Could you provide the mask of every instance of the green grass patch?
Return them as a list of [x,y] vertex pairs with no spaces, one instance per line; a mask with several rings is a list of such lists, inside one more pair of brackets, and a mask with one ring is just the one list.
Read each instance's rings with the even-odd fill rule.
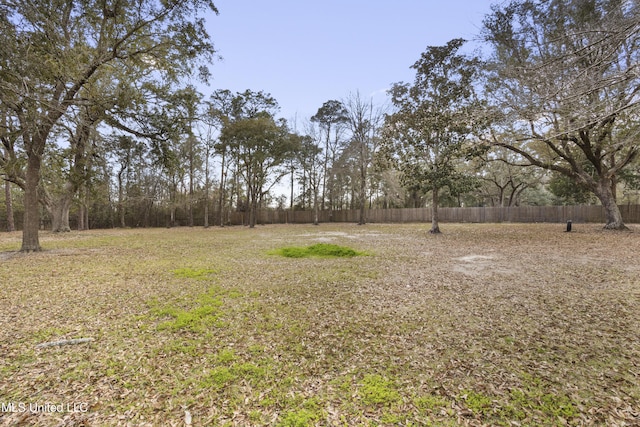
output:
[[557,391],[540,379],[525,373],[522,377],[523,384],[522,388],[512,389],[509,393],[509,401],[505,408],[501,411],[504,416],[513,419],[524,419],[527,413],[531,412],[544,413],[545,415],[555,419],[571,419],[579,416],[579,412],[575,403],[567,396]]
[[236,380],[237,376],[230,368],[226,367],[216,367],[209,372],[201,382],[200,385],[202,389],[212,389],[219,390],[224,388],[230,383]]
[[443,397],[429,394],[429,395],[418,396],[413,399],[413,403],[420,412],[424,413],[428,413],[433,412],[441,408],[446,408],[449,404],[448,400]]
[[282,427],[305,427],[316,424],[314,423],[319,420],[320,416],[317,412],[302,408],[297,410],[290,411],[284,414],[277,426]]
[[196,343],[187,341],[171,341],[162,347],[162,351],[167,353],[185,355],[194,357],[200,354],[200,350]]
[[302,402],[299,408],[287,411],[280,419],[276,425],[279,427],[305,427],[314,425],[323,418],[323,412],[315,399],[313,398]]
[[483,415],[487,415],[491,412],[492,402],[492,398],[482,393],[471,390],[464,390],[459,399],[463,400],[468,409],[472,411],[474,414]]
[[218,271],[214,269],[196,268],[181,268],[177,269],[171,270],[175,277],[182,278],[205,280]]
[[298,247],[294,246],[281,248],[270,252],[270,253],[279,255],[290,258],[300,258],[313,257],[328,258],[349,257],[353,257],[366,254],[363,252],[357,251],[351,248],[333,244],[320,243],[305,247]]
[[234,351],[230,349],[224,349],[220,351],[214,356],[214,360],[218,363],[223,364],[228,364],[236,360],[236,356]]
[[491,396],[471,390],[464,390],[458,397],[468,409],[477,415],[500,422],[506,420],[527,421],[532,414],[540,414],[546,419],[563,424],[579,416],[577,406],[568,396],[553,390],[550,386],[540,379],[524,374],[522,387],[510,390],[506,404],[497,396]]
[[394,381],[390,380],[379,375],[365,375],[358,393],[365,404],[370,405],[383,405],[388,406],[401,401],[401,396]]
[[217,287],[212,287],[208,292],[195,298],[195,306],[190,308],[174,307],[176,306],[153,307],[159,303],[152,300],[152,312],[160,317],[169,317],[172,319],[163,322],[158,325],[158,329],[178,330],[185,329],[194,332],[205,332],[213,327],[220,327],[225,325],[221,319],[225,313],[223,305],[225,297],[236,298],[241,294],[235,291],[225,291]]

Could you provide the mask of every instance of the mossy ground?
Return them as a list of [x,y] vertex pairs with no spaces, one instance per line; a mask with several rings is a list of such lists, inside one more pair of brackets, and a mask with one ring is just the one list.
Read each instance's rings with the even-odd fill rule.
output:
[[[429,236],[427,225],[377,225],[267,226],[258,228],[118,230],[76,232],[60,235],[42,233],[43,252],[29,255],[10,252],[20,247],[20,233],[1,233],[0,294],[0,403],[86,404],[87,411],[56,413],[0,412],[0,425],[181,425],[188,410],[194,425],[235,426],[336,426],[631,425],[638,423],[640,394],[640,268],[637,261],[640,232],[603,232],[597,225],[576,227],[576,232],[564,233],[561,225],[443,225],[442,236]],[[286,258],[268,254],[273,248],[306,247],[328,243],[364,252],[370,256]],[[87,344],[35,349],[40,342],[86,337],[95,339]]]
[[269,253],[283,256],[289,258],[305,258],[309,257],[332,258],[348,258],[366,254],[366,253],[357,251],[349,247],[326,243],[317,243],[306,247],[290,246],[269,251]]

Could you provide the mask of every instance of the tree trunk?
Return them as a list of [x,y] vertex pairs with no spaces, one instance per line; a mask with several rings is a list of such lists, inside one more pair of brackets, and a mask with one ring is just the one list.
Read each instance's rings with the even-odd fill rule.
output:
[[194,180],[195,170],[194,159],[195,155],[194,150],[194,145],[195,143],[193,134],[191,134],[188,139],[189,143],[189,182],[188,205],[188,222],[189,227],[194,227],[194,215],[193,211],[194,199]]
[[224,150],[221,157],[221,172],[220,177],[219,196],[219,200],[218,207],[220,218],[220,224],[219,222],[220,227],[224,227],[224,220],[225,190],[225,154]]
[[328,160],[331,124],[328,122],[326,137],[325,146],[323,167],[322,184],[322,210],[325,211],[325,205],[327,185],[327,178]]
[[52,217],[52,232],[69,232],[71,231],[69,223],[69,212],[74,194],[77,192],[77,186],[70,182],[66,182],[63,186],[62,193],[52,200],[51,204],[47,203],[47,207]]
[[144,208],[143,219],[143,227],[148,229],[149,225],[149,224],[151,209],[153,205],[153,201],[145,201],[147,200],[143,201]]
[[78,217],[78,230],[80,231],[89,230],[89,218],[88,205],[87,201],[89,197],[89,190],[86,188],[80,188],[80,199]]
[[84,224],[85,218],[85,206],[82,202],[79,204],[77,221],[78,221],[77,227],[78,231],[82,231],[86,229]]
[[209,145],[207,145],[206,155],[205,160],[205,174],[204,209],[204,228],[209,228],[209,184],[210,186],[209,179],[209,160],[210,154],[209,149]]
[[301,201],[301,209],[304,210],[306,209],[307,189],[307,174],[305,169],[303,168],[302,186]]
[[[254,228],[256,224],[257,209],[258,203],[258,195],[257,186],[253,182],[249,181],[247,185],[247,208],[249,212],[248,221],[248,225],[250,228]],[[246,174],[249,176],[251,174]]]
[[21,252],[34,252],[41,251],[39,240],[39,226],[40,222],[38,188],[40,177],[41,156],[33,154],[28,157],[26,170],[24,194],[24,214]]
[[253,196],[251,202],[250,200],[249,215],[249,224],[248,224],[250,228],[254,228],[256,223],[257,207],[257,201]]
[[294,201],[294,168],[292,165],[291,170],[291,182],[290,201],[290,205],[289,209],[291,210],[293,209]]
[[117,175],[118,181],[118,194],[117,209],[119,220],[119,225],[122,229],[126,227],[125,219],[124,198],[124,189],[123,176],[125,169],[124,167],[120,169]]
[[59,232],[69,232],[71,231],[69,223],[69,212],[72,200],[72,195],[69,191],[68,185],[65,185],[64,192],[54,200],[48,208],[52,217],[52,232],[56,233]]
[[[71,168],[70,178],[63,185],[61,194],[53,203],[51,207],[52,219],[52,232],[70,232],[69,217],[69,212],[73,198],[83,187],[87,181],[87,171],[90,167],[91,163],[91,157],[87,155],[87,145],[95,120],[90,119],[85,111],[81,116],[81,121],[78,126],[76,135],[71,139],[71,147],[75,151],[73,164]],[[81,208],[81,215],[85,214]],[[84,218],[79,224],[83,222]]]
[[318,194],[318,189],[316,184],[313,191],[314,195],[313,217],[313,225],[319,225],[319,215]]
[[5,199],[7,219],[7,232],[11,232],[15,231],[15,225],[13,209],[11,189],[11,184],[9,181],[5,181]]
[[88,230],[90,229],[89,216],[89,210],[87,205],[83,203],[81,206],[81,210],[83,218],[83,223],[81,231],[82,230]]
[[604,228],[610,230],[625,230],[629,229],[624,224],[621,213],[616,201],[612,188],[611,180],[606,179],[602,179],[594,190],[594,192],[601,202],[603,207],[605,210],[605,215],[606,223]]
[[125,214],[124,205],[122,202],[119,202],[118,205],[119,219],[120,227],[122,228],[126,228]]
[[363,226],[366,222],[365,213],[366,196],[367,184],[367,172],[368,154],[367,145],[364,139],[360,143],[361,147],[360,148],[360,175],[359,214],[359,220],[358,224]]
[[188,196],[188,203],[187,207],[188,217],[188,226],[193,228],[194,224],[194,217],[193,208],[194,200],[194,196],[191,185],[190,183],[190,188]]
[[365,207],[365,200],[361,197],[360,205],[359,210],[359,218],[358,225],[364,225],[366,224]]
[[437,234],[441,233],[439,226],[438,207],[439,203],[439,199],[438,188],[434,188],[432,192],[432,226],[430,230],[430,234]]

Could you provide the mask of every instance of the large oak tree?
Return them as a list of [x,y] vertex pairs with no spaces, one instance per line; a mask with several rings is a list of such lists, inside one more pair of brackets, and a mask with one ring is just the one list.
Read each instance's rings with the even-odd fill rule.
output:
[[217,10],[211,0],[154,0],[148,1],[112,0],[55,0],[51,1],[6,1],[0,7],[0,44],[4,47],[0,52],[0,101],[11,117],[18,137],[12,140],[21,143],[27,158],[24,174],[24,215],[22,251],[39,251],[40,247],[38,234],[39,224],[39,187],[44,154],[54,129],[65,115],[92,101],[82,96],[83,89],[92,83],[100,73],[113,69],[149,70],[164,79],[173,79],[192,72],[197,59],[214,52],[205,29],[201,12]]
[[512,134],[510,138],[493,138],[493,144],[515,151],[525,160],[519,164],[537,166],[564,175],[577,185],[587,188],[597,196],[606,211],[606,229],[625,229],[615,196],[615,188],[619,176],[638,154],[638,138],[640,128],[635,120],[640,100],[640,12],[638,2],[619,0],[518,0],[503,6],[496,6],[484,22],[484,38],[493,48],[492,66],[493,78],[490,87],[501,127]]

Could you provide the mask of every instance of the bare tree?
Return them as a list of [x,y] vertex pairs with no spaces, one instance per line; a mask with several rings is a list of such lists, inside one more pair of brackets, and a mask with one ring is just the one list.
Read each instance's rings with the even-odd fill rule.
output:
[[379,144],[379,135],[384,118],[384,114],[382,109],[374,105],[372,100],[367,101],[363,99],[359,92],[352,93],[343,103],[346,108],[348,121],[347,124],[351,135],[350,146],[356,160],[356,185],[353,187],[356,197],[359,214],[358,224],[363,226],[366,222],[366,217],[365,212],[367,203],[368,181],[368,173],[373,160],[373,156],[376,151]]

